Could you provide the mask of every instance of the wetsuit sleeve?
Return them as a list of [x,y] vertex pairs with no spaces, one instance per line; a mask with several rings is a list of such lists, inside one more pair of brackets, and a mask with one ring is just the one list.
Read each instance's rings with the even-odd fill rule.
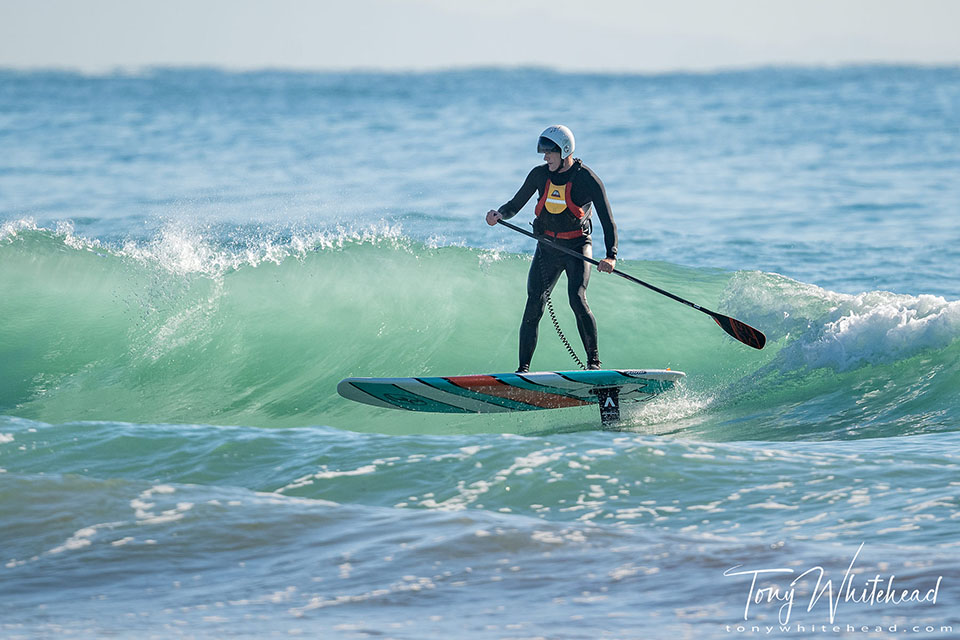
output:
[[606,253],[606,258],[616,259],[618,247],[618,237],[616,224],[613,219],[604,185],[596,174],[590,171],[591,182],[593,191],[592,200],[594,207],[603,230]]
[[498,210],[502,215],[504,220],[508,220],[516,215],[528,201],[533,194],[537,192],[538,184],[543,184],[544,182],[538,179],[541,167],[534,167],[530,172],[522,185],[514,197],[509,201],[498,208]]

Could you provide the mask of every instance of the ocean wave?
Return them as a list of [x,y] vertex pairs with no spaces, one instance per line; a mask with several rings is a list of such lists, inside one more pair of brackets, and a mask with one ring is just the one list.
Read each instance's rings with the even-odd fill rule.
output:
[[[516,328],[524,297],[529,255],[415,241],[392,225],[350,229],[209,232],[171,225],[149,241],[111,245],[78,237],[68,225],[48,230],[23,220],[6,224],[0,237],[1,290],[9,319],[0,329],[1,363],[0,413],[58,422],[85,419],[159,420],[270,426],[325,424],[372,431],[535,431],[557,427],[555,418],[524,416],[440,418],[374,410],[346,403],[333,392],[340,378],[358,376],[449,375],[512,370],[516,355]],[[821,394],[826,370],[843,407],[876,390],[874,367],[898,368],[887,377],[903,389],[915,389],[927,372],[941,372],[927,399],[951,416],[958,408],[940,389],[954,377],[952,350],[960,328],[960,304],[936,296],[883,293],[841,294],[770,273],[693,269],[667,263],[624,261],[623,269],[759,328],[768,335],[768,347],[759,353],[731,340],[706,317],[638,287],[597,275],[589,293],[600,325],[603,360],[612,368],[673,368],[689,374],[684,391],[628,414],[628,426],[646,432],[669,432],[706,422],[719,409],[745,400],[769,413]],[[572,369],[561,343],[544,326],[535,364],[539,369]],[[590,425],[597,416],[570,409],[562,423]],[[568,308],[560,303],[556,308],[563,326],[576,327]],[[921,356],[931,359],[922,369],[900,365]]]

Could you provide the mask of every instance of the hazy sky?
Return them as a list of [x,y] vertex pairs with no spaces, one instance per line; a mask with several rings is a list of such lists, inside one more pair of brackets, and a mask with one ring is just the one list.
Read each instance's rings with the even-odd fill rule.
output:
[[835,64],[853,62],[907,62],[960,65],[960,1],[956,0],[615,0],[314,0],[0,0],[0,67],[62,67],[96,71],[157,65],[210,65],[238,69],[277,67],[300,69],[420,69],[499,65],[543,65],[564,69],[653,71],[679,69],[699,70],[767,64]]

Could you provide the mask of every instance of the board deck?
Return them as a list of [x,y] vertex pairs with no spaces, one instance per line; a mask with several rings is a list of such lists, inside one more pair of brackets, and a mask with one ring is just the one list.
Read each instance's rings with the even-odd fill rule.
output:
[[508,373],[469,375],[444,377],[388,378],[346,378],[338,384],[337,391],[344,398],[379,407],[438,413],[496,413],[563,408],[601,404],[601,413],[606,407],[609,415],[604,417],[604,422],[619,416],[619,404],[623,402],[643,402],[671,388],[685,373],[668,370],[589,370],[580,371],[541,372],[520,374]]

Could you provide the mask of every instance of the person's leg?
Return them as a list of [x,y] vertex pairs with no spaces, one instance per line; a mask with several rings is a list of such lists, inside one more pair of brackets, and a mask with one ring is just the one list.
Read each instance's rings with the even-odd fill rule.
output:
[[[567,276],[569,302],[577,321],[577,325],[586,354],[588,368],[600,368],[600,362],[598,348],[598,334],[596,320],[589,307],[586,297],[586,290],[589,280],[592,265],[584,261],[570,256],[565,259],[565,269]],[[582,244],[581,251],[585,257],[592,257],[592,246],[589,241]]]
[[545,250],[538,246],[528,273],[527,290],[527,300],[520,328],[519,343],[519,363],[518,372],[528,371],[537,344],[539,323],[544,311],[548,295],[555,285],[564,268],[563,261],[559,260],[553,251]]

